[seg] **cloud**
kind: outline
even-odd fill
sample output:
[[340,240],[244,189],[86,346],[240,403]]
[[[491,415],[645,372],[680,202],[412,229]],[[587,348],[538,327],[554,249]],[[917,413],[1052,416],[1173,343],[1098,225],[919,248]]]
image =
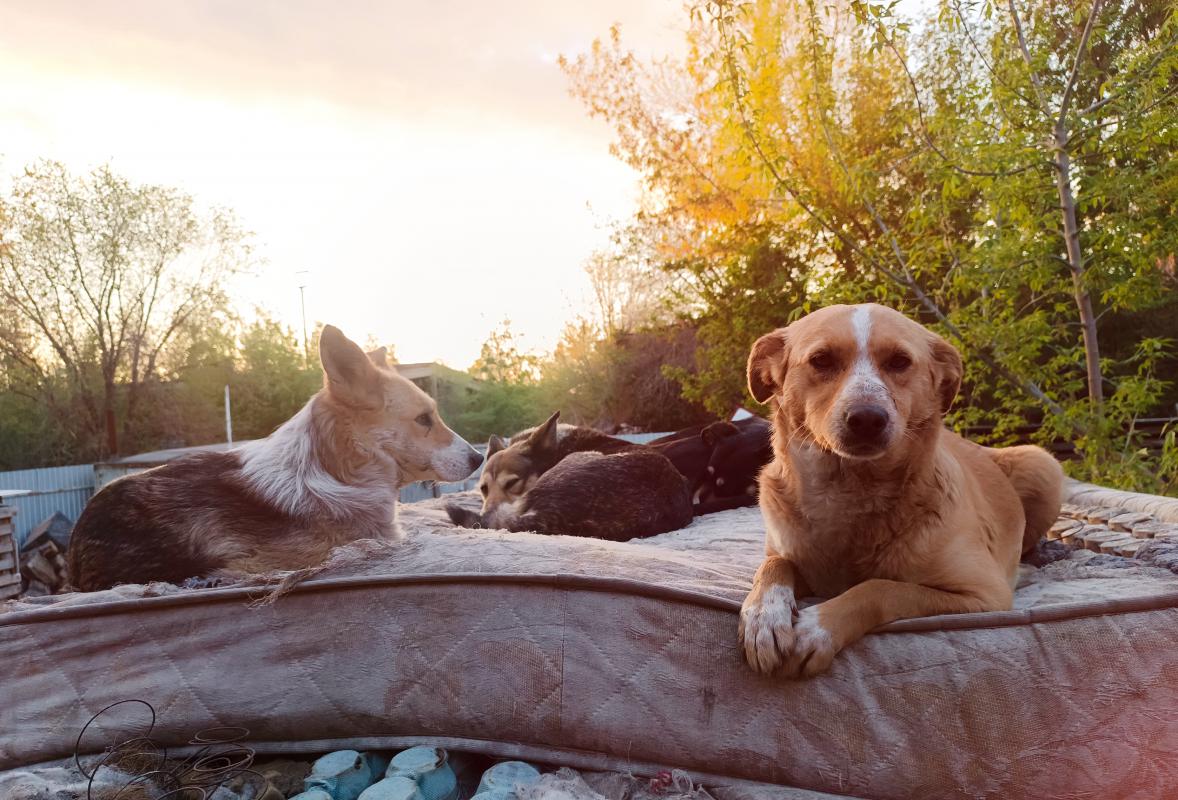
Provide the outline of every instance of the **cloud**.
[[579,52],[619,19],[635,47],[662,53],[680,46],[678,0],[607,0],[579,5],[522,0],[513,3],[233,2],[64,2],[60,0],[7,0],[0,36],[0,164],[5,172],[37,157],[58,158],[77,171],[107,161],[134,180],[178,186],[208,203],[229,206],[253,232],[270,267],[239,290],[241,306],[263,305],[297,328],[300,324],[296,272],[309,270],[308,319],[339,323],[355,338],[393,342],[400,357],[469,366],[486,334],[506,317],[535,347],[550,348],[587,287],[580,267],[595,245],[603,244],[602,218],[628,214],[635,200],[635,175],[606,152],[611,133],[570,97],[554,56]]
[[426,117],[485,114],[557,126],[576,132],[596,131],[578,104],[566,95],[566,82],[555,63],[556,54],[582,52],[613,23],[622,20],[627,40],[642,51],[665,52],[677,48],[683,40],[673,25],[680,8],[675,0],[611,0],[577,3],[518,0],[508,3],[464,2],[397,3],[365,1],[270,0],[170,3],[147,0],[119,2],[65,2],[61,0],[9,0],[1,41],[11,57],[15,52],[43,66],[87,74],[100,72],[186,91],[209,92],[248,99],[316,97],[381,114]]

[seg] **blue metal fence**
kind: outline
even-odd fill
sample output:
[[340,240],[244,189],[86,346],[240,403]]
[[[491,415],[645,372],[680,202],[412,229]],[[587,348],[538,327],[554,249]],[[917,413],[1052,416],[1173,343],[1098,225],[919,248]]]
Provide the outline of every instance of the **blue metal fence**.
[[61,467],[0,472],[0,490],[26,490],[28,494],[5,498],[5,504],[16,508],[15,528],[18,547],[23,544],[30,530],[36,525],[59,511],[72,521],[77,519],[94,490],[94,473],[92,465],[76,465]]

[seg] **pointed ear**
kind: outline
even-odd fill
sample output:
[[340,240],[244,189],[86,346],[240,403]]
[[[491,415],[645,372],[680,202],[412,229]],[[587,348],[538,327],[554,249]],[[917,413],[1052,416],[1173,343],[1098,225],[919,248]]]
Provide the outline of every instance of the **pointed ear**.
[[378,367],[386,368],[390,367],[387,357],[387,348],[382,346],[367,353],[369,360]]
[[486,458],[489,458],[496,453],[507,448],[508,444],[503,438],[497,435],[493,435],[488,439]]
[[739,433],[739,429],[733,424],[727,421],[721,421],[710,424],[702,430],[701,437],[707,446],[714,448],[720,440]]
[[348,405],[370,408],[379,406],[381,402],[380,376],[373,364],[359,346],[350,340],[336,327],[327,324],[320,334],[320,356],[325,375],[324,386],[334,398]]
[[761,337],[755,342],[749,356],[747,369],[749,390],[752,397],[760,403],[764,403],[781,390],[784,380],[788,358],[788,342],[787,329],[782,328]]
[[544,424],[536,428],[529,437],[528,442],[534,451],[552,451],[556,449],[558,437],[558,420],[560,411],[555,411]]
[[957,349],[939,336],[933,334],[930,343],[932,359],[932,370],[934,386],[939,396],[942,415],[948,412],[960,388],[963,376],[963,365],[961,357]]

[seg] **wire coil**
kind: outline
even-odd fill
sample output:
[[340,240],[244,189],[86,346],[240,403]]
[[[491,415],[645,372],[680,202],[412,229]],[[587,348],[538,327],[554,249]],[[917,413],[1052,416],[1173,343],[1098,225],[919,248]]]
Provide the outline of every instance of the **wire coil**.
[[[143,792],[154,793],[154,800],[209,800],[217,789],[238,779],[256,781],[254,797],[259,797],[267,783],[266,778],[252,768],[256,752],[242,743],[249,737],[249,729],[238,726],[218,726],[198,730],[187,740],[186,745],[197,748],[184,758],[170,756],[167,747],[152,739],[157,720],[156,709],[146,700],[135,698],[112,703],[94,714],[81,729],[76,740],[73,753],[75,766],[87,781],[87,800],[95,800],[93,793],[97,776],[104,770],[130,776],[108,800],[128,800],[132,797],[142,797]],[[120,707],[128,707],[141,706],[149,717],[135,735],[106,744],[101,755],[88,772],[82,762],[83,739],[89,729],[105,715]]]

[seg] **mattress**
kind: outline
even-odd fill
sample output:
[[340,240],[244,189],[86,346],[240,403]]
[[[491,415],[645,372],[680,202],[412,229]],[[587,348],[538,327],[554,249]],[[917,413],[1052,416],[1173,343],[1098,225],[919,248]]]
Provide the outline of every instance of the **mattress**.
[[[1165,567],[1165,547],[1144,548],[1134,560],[1060,548],[1022,572],[1013,611],[906,620],[883,627],[844,651],[827,674],[803,682],[760,677],[744,666],[735,642],[738,609],[762,554],[763,525],[756,508],[703,516],[681,531],[630,543],[452,528],[438,500],[402,506],[403,544],[364,541],[339,549],[320,570],[195,591],[156,583],[0,605],[0,770],[66,757],[91,714],[128,697],[148,700],[159,714],[153,739],[179,747],[199,728],[243,725],[258,752],[312,753],[341,748],[394,748],[420,743],[596,770],[651,774],[667,768],[685,769],[721,798],[846,796],[884,798],[1095,796],[1178,797],[1178,575]],[[476,495],[450,495],[472,506]]]

